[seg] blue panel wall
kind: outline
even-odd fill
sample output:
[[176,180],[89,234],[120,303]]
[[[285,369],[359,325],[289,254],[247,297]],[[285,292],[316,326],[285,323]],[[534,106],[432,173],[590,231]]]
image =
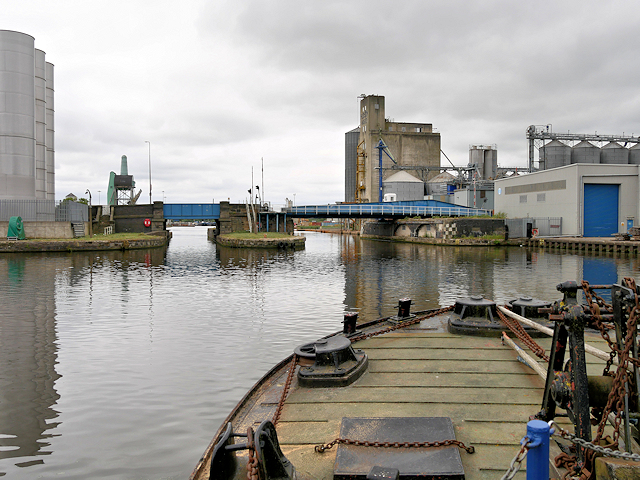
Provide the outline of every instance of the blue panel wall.
[[588,237],[607,237],[618,232],[618,207],[619,185],[615,184],[584,184],[584,231],[583,236]]
[[164,204],[163,209],[164,217],[167,219],[192,219],[197,220],[214,219],[218,219],[220,215],[220,204]]

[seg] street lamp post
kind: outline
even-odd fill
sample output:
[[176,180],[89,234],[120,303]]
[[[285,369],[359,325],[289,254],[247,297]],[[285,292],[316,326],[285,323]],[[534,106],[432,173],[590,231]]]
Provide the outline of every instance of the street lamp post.
[[89,236],[92,237],[92,210],[91,193],[89,189],[87,189],[85,193],[89,195]]
[[101,190],[97,190],[99,197],[99,201],[98,205],[101,205],[100,198],[100,196]]
[[148,143],[148,147],[149,173],[149,195],[150,203],[152,206],[152,190],[151,171],[151,164],[150,145],[150,141],[145,141],[145,143]]

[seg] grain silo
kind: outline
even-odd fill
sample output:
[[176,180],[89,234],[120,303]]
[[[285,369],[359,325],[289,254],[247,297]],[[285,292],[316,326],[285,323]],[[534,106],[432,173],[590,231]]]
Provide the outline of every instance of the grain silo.
[[629,162],[627,163],[631,164],[640,165],[640,142],[629,149],[629,158],[628,156]]
[[551,169],[571,164],[571,147],[558,140],[553,140],[539,149],[539,151],[541,168],[546,169]]
[[602,147],[601,152],[600,163],[607,164],[629,164],[629,150],[618,143],[613,141]]
[[588,141],[584,140],[572,147],[571,156],[571,163],[574,164],[581,163],[592,164],[596,164],[600,163],[600,159],[601,149],[595,146]]
[[36,131],[35,108],[35,58],[34,37],[14,31],[0,30],[0,83],[4,100],[0,105],[0,199],[36,199],[35,166]]
[[494,145],[471,145],[469,151],[469,165],[477,168],[480,178],[485,179],[494,179],[497,175],[497,150]]
[[45,52],[35,49],[33,37],[24,33],[0,29],[0,112],[0,199],[28,200],[45,199],[54,200],[53,127],[53,66],[45,61]]

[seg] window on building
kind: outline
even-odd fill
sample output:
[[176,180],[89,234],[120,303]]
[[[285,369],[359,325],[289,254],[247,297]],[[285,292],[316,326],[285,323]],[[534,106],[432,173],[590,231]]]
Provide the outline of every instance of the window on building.
[[394,131],[394,127],[391,125],[389,125],[388,130],[390,131]]
[[485,198],[486,196],[486,191],[482,190],[480,192],[480,198]]
[[406,127],[403,126],[401,129],[402,132],[406,132]]
[[527,195],[520,195],[519,199],[520,201],[520,203],[527,203]]
[[545,202],[546,200],[546,194],[544,193],[540,193],[538,194],[537,195],[537,202]]
[[422,132],[422,128],[420,127],[416,127],[415,130],[415,132],[419,133]]

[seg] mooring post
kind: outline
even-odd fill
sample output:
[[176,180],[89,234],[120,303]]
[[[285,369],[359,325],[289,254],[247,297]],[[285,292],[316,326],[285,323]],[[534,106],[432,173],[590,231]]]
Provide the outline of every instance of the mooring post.
[[546,422],[539,420],[533,420],[528,422],[527,427],[527,436],[529,440],[527,458],[526,480],[549,480],[549,450],[550,428]]

